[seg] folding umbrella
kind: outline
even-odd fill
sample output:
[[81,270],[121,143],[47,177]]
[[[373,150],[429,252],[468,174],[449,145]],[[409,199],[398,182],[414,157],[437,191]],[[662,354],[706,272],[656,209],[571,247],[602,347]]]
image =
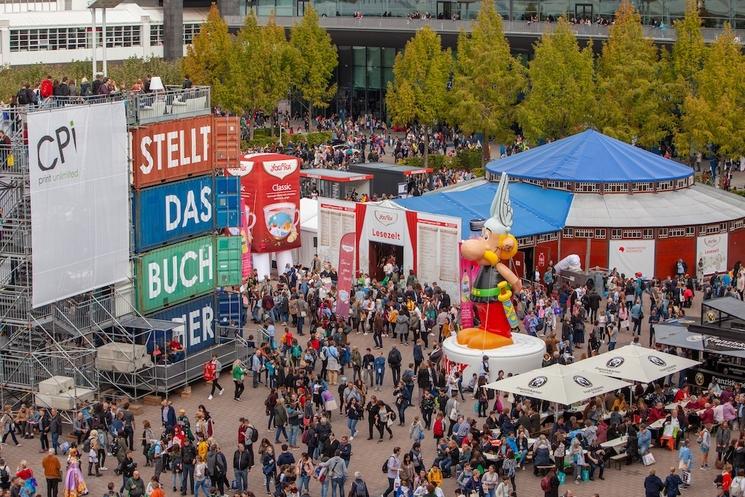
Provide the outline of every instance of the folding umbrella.
[[644,383],[649,383],[661,378],[696,365],[700,362],[682,357],[635,345],[627,345],[627,346],[576,362],[573,366],[581,370],[616,378]]
[[610,377],[587,371],[582,371],[572,366],[556,364],[524,373],[495,382],[489,383],[484,387],[566,405],[574,404],[605,393],[623,388],[630,384]]

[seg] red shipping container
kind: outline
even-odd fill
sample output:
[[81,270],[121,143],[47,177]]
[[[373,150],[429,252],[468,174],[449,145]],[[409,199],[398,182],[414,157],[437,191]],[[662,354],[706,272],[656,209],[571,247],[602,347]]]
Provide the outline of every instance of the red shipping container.
[[227,174],[241,177],[241,196],[245,201],[246,209],[243,214],[250,217],[249,222],[251,229],[251,248],[253,253],[264,253],[279,252],[300,247],[300,158],[279,154],[260,153],[243,155],[237,168],[226,168]]
[[192,118],[163,122],[131,130],[131,145],[133,160],[134,188],[140,188],[211,172],[214,166],[213,156],[214,130],[213,116],[208,115]]

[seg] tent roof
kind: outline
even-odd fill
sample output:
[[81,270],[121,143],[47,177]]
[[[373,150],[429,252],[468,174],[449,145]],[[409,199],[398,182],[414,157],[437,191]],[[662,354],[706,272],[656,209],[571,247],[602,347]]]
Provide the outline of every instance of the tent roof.
[[373,179],[373,175],[371,174],[358,173],[346,171],[330,169],[310,168],[312,169],[303,169],[299,172],[301,177],[312,178],[336,182],[352,182],[369,180]]
[[721,297],[718,298],[706,300],[702,303],[708,307],[717,310],[734,318],[745,321],[745,302],[732,297]]
[[[514,213],[512,232],[516,237],[521,237],[556,232],[563,228],[572,200],[573,194],[565,191],[546,189],[526,183],[509,183],[510,197]],[[489,218],[491,205],[499,183],[490,182],[465,190],[433,193],[417,197],[395,200],[397,204],[407,209],[436,214],[458,217],[462,218],[461,235],[464,240],[471,237],[469,222],[477,218]]]
[[654,193],[596,195],[598,194],[579,194],[574,196],[569,214],[566,220],[566,226],[577,227],[634,227],[685,226],[716,223],[745,217],[745,199],[737,195],[702,184],[695,184],[691,187],[678,190]]
[[690,177],[693,171],[688,167],[650,152],[602,134],[594,130],[587,130],[578,134],[519,153],[506,158],[490,161],[485,168],[492,174],[507,173],[514,178],[583,182],[644,182],[669,180]]

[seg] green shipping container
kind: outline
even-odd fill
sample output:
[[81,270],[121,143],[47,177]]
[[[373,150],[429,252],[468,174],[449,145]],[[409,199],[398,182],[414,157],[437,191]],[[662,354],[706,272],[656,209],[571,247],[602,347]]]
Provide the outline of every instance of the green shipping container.
[[219,236],[216,238],[217,250],[217,279],[216,286],[220,287],[233,286],[240,286],[242,281],[242,237],[238,236]]
[[137,307],[140,313],[146,314],[171,305],[176,304],[213,291],[216,283],[216,270],[215,241],[213,236],[206,236],[175,244],[144,253],[136,263],[135,270],[137,294]]

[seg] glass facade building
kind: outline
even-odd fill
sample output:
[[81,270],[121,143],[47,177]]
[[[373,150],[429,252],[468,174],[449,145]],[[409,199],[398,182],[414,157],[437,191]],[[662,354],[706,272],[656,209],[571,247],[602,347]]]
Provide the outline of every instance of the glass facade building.
[[[408,0],[248,0],[246,7],[254,7],[259,15],[302,16],[307,5],[311,2],[321,17],[352,16],[359,11],[364,16],[407,17],[415,13],[442,19],[474,19],[478,13],[480,1]],[[620,0],[493,0],[497,9],[506,20],[549,20],[562,16],[581,19],[588,18],[595,19],[600,16],[610,19],[620,4]],[[700,14],[705,27],[721,27],[726,21],[736,28],[745,28],[745,0],[698,0]],[[641,13],[644,24],[671,25],[674,20],[684,16],[687,0],[630,0]]]

